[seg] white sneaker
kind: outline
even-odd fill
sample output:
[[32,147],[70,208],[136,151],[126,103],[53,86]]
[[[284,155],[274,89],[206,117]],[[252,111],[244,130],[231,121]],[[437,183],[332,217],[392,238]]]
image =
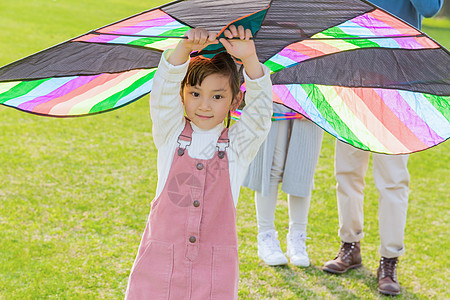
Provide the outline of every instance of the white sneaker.
[[290,259],[290,261],[293,265],[303,267],[308,267],[310,264],[309,258],[306,249],[305,241],[307,237],[305,232],[294,231],[291,233],[290,231],[287,235],[287,255]]
[[281,249],[279,240],[277,238],[278,233],[274,230],[270,230],[257,234],[258,255],[264,262],[270,266],[285,265],[288,263],[288,260]]

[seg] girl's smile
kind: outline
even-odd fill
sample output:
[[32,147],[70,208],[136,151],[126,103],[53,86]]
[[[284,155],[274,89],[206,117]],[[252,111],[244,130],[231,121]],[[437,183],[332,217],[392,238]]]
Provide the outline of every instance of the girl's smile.
[[196,114],[199,118],[204,119],[208,119],[213,117],[211,116],[205,116]]

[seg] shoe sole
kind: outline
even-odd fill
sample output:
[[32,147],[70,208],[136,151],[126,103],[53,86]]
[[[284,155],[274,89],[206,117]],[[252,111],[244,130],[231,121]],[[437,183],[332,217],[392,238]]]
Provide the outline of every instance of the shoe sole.
[[309,267],[310,265],[309,261],[306,265],[306,263],[301,264],[303,263],[296,263],[298,264],[294,263],[291,262],[291,264],[297,267]]
[[354,265],[350,266],[347,268],[341,271],[336,270],[325,267],[322,268],[322,270],[330,273],[337,274],[341,274],[345,273],[350,270],[352,269],[356,269],[362,267],[362,264],[357,264],[359,265]]
[[300,261],[296,263],[292,261],[291,257],[287,254],[287,257],[289,257],[290,263],[295,266],[298,267],[308,267],[310,266],[310,262],[309,259],[307,260]]
[[263,260],[260,256],[260,258],[263,262],[269,266],[283,266],[288,264],[288,260],[286,258],[286,261],[280,261],[270,262]]
[[400,291],[396,293],[394,292],[383,290],[382,290],[378,288],[379,289],[377,289],[379,293],[386,295],[397,296],[395,295],[400,295],[401,293]]
[[272,262],[264,260],[258,252],[258,257],[266,264],[269,266],[283,266],[288,264],[288,261],[286,257],[286,260],[280,261],[282,260],[276,261],[274,261]]

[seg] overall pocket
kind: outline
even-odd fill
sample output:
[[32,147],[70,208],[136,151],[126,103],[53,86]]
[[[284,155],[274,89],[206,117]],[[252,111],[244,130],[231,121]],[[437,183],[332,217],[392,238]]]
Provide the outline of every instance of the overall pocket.
[[237,247],[233,246],[213,246],[212,269],[212,278],[211,299],[237,299],[239,275],[239,264]]
[[127,293],[127,299],[168,299],[170,284],[173,268],[173,244],[166,243],[158,241],[151,241],[141,256],[136,258],[135,266],[131,272],[129,286]]

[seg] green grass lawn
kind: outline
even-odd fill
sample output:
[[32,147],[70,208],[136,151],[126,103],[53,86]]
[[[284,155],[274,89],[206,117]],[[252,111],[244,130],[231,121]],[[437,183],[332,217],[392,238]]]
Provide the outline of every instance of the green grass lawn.
[[[70,119],[44,118],[0,106],[0,299],[123,299],[128,277],[149,211],[157,180],[155,148],[153,144],[147,97],[119,110],[90,117]],[[316,187],[310,209],[308,251],[313,265],[307,269],[292,266],[272,268],[263,264],[256,255],[256,226],[252,191],[242,188],[238,209],[238,230],[240,249],[240,299],[374,299],[385,298],[377,293],[375,273],[379,258],[378,212],[377,197],[370,166],[366,179],[365,234],[362,245],[364,267],[338,277],[321,272],[322,264],[336,255],[339,244],[334,172],[334,139],[326,133],[315,179]],[[411,178],[411,189],[405,242],[407,251],[399,263],[399,278],[403,288],[401,299],[449,299],[449,234],[450,188],[446,180],[450,175],[450,146],[449,142],[410,156],[409,167]],[[165,2],[161,1],[108,0],[97,2],[84,0],[17,0],[0,2],[0,66],[93,29]],[[450,48],[449,19],[425,20],[424,30],[438,42]],[[277,227],[284,250],[288,224],[286,196],[281,193],[277,212]]]

